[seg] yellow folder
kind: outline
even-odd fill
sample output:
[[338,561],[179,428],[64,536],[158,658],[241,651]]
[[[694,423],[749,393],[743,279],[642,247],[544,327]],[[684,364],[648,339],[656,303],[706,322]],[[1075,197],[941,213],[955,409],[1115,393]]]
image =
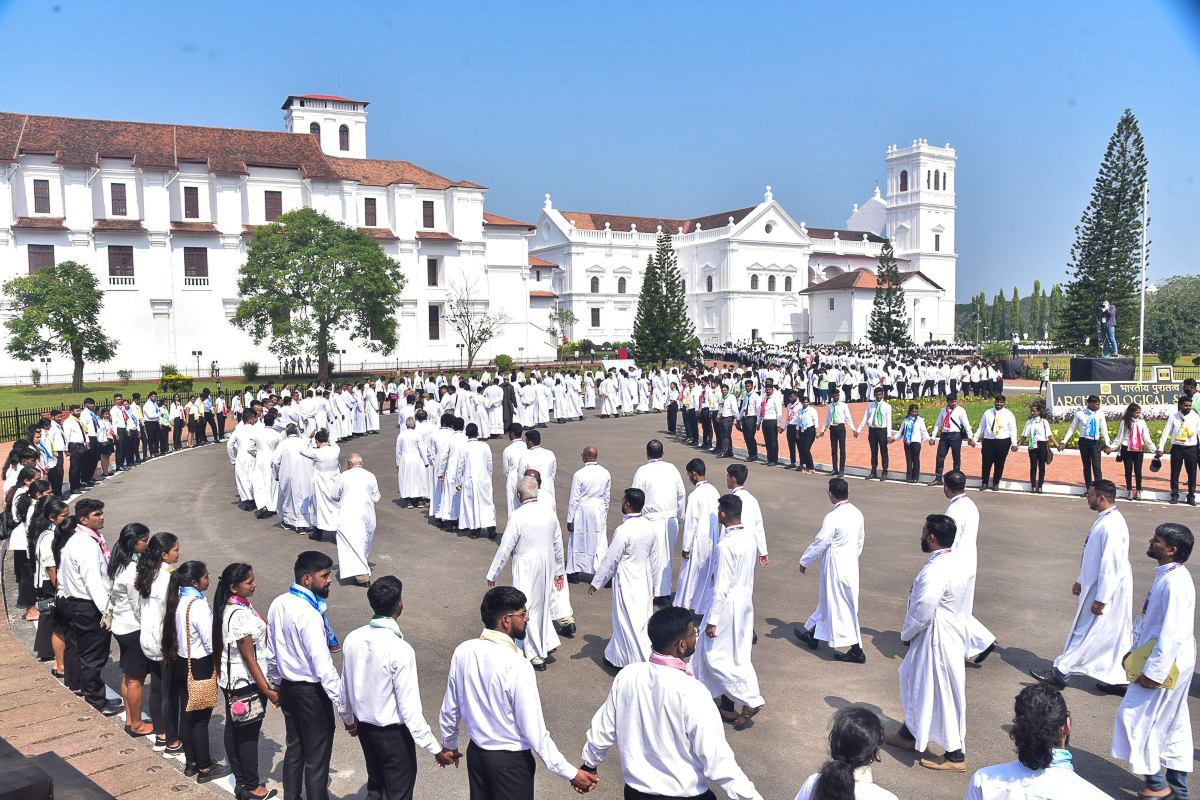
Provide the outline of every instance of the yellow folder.
[[[1157,644],[1157,639],[1155,638],[1147,641],[1140,647],[1124,656],[1123,663],[1128,680],[1132,683],[1143,674],[1145,666]],[[1177,666],[1173,665],[1166,680],[1161,685],[1167,689],[1175,689],[1180,672]]]

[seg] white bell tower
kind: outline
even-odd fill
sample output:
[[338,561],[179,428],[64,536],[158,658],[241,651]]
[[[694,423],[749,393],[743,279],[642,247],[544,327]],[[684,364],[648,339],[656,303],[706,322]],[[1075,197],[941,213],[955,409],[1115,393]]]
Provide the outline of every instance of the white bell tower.
[[329,95],[299,95],[288,97],[283,105],[285,126],[288,133],[310,134],[318,137],[323,152],[329,156],[352,158],[366,158],[366,110],[367,102]]
[[956,151],[947,144],[944,148],[931,145],[924,139],[917,139],[910,147],[889,146],[886,155],[887,176],[886,223],[884,235],[892,239],[896,256],[906,258],[909,264],[901,269],[921,272],[945,290],[933,332],[935,338],[951,341],[954,336],[954,306],[956,301],[955,198],[956,176]]

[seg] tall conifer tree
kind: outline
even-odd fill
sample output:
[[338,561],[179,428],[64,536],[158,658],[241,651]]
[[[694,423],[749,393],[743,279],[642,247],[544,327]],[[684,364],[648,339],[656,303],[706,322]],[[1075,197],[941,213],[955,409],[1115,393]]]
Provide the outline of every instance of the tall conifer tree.
[[671,234],[664,232],[659,232],[656,243],[656,257],[658,274],[661,281],[662,315],[664,350],[660,359],[660,363],[670,359],[683,359],[693,354],[696,343],[695,329],[688,313],[684,284],[679,271]]
[[906,312],[900,273],[890,239],[884,242],[878,262],[877,285],[868,331],[868,337],[873,344],[891,347],[902,347],[912,345],[905,316]]
[[665,358],[665,333],[664,300],[662,292],[662,283],[656,257],[648,256],[635,315],[633,330],[633,341],[635,357],[639,364],[648,365],[658,363]]

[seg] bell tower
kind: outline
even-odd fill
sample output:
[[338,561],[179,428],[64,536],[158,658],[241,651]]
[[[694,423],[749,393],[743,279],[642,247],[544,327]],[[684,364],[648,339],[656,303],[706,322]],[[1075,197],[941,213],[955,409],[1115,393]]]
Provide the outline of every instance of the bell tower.
[[366,158],[366,110],[367,102],[329,95],[296,95],[288,97],[283,105],[285,128],[290,133],[317,135],[323,152],[330,156],[350,158]]

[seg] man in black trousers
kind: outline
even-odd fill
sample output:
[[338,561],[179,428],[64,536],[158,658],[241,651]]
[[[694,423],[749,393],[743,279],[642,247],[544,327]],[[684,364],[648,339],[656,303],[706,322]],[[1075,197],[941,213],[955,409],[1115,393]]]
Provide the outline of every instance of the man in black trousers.
[[740,429],[746,446],[748,462],[758,461],[756,434],[758,429],[758,417],[760,410],[760,395],[754,388],[753,380],[745,380],[745,391],[741,402]]

